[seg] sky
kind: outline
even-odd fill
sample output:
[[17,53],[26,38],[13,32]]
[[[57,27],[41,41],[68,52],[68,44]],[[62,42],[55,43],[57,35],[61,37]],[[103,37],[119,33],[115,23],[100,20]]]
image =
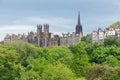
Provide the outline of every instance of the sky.
[[21,34],[25,33],[27,36],[27,33],[31,31],[36,32],[37,27],[35,26],[38,24],[49,24],[50,26],[50,32],[52,32],[55,34],[60,34],[64,32],[66,33],[69,32],[74,32],[75,30],[76,24],[77,26],[78,11],[80,11],[81,25],[82,23],[83,29],[83,34],[85,35],[90,34],[93,30],[97,30],[99,27],[103,29],[104,29],[114,22],[119,21],[120,21],[120,0],[0,0],[0,41],[3,40],[6,34],[13,34],[11,33],[17,34]]

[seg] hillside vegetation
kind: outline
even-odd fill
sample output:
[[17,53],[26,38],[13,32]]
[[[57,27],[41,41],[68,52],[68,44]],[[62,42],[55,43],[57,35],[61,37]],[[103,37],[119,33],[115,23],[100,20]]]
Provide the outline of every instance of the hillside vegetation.
[[[50,48],[41,48],[36,45],[31,44],[24,42],[18,41],[20,42],[15,42],[8,44],[0,45],[0,80],[120,80],[120,38],[109,37],[104,40],[104,44],[101,45],[96,43],[97,44],[92,45],[91,42],[91,35],[88,35],[83,37],[81,42],[75,45],[69,47],[63,46],[56,47]],[[116,28],[120,27],[120,21],[119,21],[110,25],[110,27],[112,27]]]
[[[101,45],[97,44],[91,45],[91,40],[86,40],[90,38],[83,37],[82,42],[81,42],[73,46],[68,47],[64,46],[59,47],[47,48],[42,48],[38,47],[38,46],[23,42],[16,42],[9,44],[0,45],[0,80],[120,80],[120,38],[114,38],[110,37],[106,39],[105,40],[104,45]],[[112,40],[112,44],[111,42]]]
[[115,22],[108,27],[116,28],[120,28],[120,21],[116,21],[118,22]]

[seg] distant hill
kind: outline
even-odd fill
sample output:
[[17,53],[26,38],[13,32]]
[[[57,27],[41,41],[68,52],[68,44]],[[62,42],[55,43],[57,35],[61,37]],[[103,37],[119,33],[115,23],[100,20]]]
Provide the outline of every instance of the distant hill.
[[120,21],[116,21],[118,22],[115,22],[108,27],[109,28],[120,28]]

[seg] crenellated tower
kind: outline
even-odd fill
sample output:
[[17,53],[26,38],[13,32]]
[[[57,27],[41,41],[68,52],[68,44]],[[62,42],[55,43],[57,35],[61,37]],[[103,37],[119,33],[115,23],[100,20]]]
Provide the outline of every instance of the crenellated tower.
[[44,37],[49,38],[49,24],[44,24]]
[[38,24],[40,25],[37,25],[37,35],[40,36],[42,35],[42,25]]
[[48,45],[49,33],[49,24],[44,24],[44,46],[47,47]]
[[38,44],[40,46],[42,46],[42,25],[38,24],[40,25],[37,25],[37,32]]

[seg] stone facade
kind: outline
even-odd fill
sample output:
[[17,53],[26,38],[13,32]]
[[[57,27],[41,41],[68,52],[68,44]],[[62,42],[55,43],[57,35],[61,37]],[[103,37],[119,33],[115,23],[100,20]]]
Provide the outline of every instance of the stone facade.
[[25,41],[27,41],[27,35],[23,34],[24,35],[18,34],[19,35],[13,34],[7,34],[4,39],[4,43],[9,43],[20,40]]
[[49,24],[40,25],[42,24],[37,25],[37,32],[29,32],[27,36],[23,35],[16,35],[12,36],[14,35],[8,35],[10,34],[6,35],[6,37],[4,39],[4,43],[12,42],[13,41],[22,40],[26,41],[30,43],[39,45],[41,47],[50,47],[59,46],[63,46],[67,45],[65,46],[73,45],[79,42],[80,42],[81,39],[83,35],[82,27],[80,21],[80,13],[78,13],[78,22],[75,29],[76,29],[76,31],[71,33],[70,32],[66,33],[63,33],[62,36],[58,35],[54,35],[53,33],[49,32]]
[[103,43],[105,38],[109,36],[120,37],[120,28],[107,28],[106,30],[102,30],[100,27],[97,31],[93,31],[92,34],[92,43]]

